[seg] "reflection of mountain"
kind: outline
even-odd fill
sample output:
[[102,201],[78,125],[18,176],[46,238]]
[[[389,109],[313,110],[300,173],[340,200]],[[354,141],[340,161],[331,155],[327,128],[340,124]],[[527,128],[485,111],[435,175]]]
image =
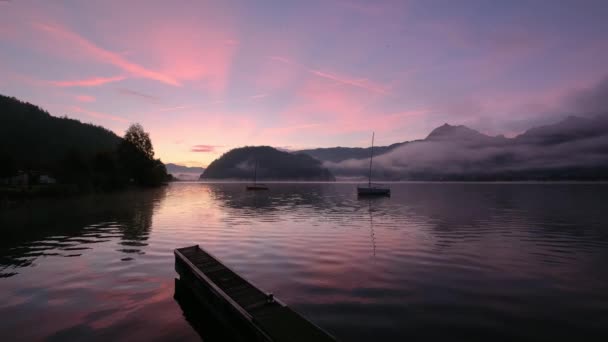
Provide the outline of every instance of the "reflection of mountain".
[[244,147],[231,150],[212,162],[201,176],[201,179],[253,179],[255,171],[257,175],[258,180],[305,180],[330,181],[335,180],[333,176],[327,169],[322,167],[321,163],[317,160],[305,154],[293,154],[282,151],[266,146],[259,146],[255,147]]
[[[164,198],[166,187],[144,191],[126,192],[60,200],[60,201],[39,200],[23,206],[0,212],[0,225],[3,229],[0,241],[0,274],[7,276],[16,274],[19,268],[31,265],[37,258],[51,255],[69,257],[77,257],[94,244],[120,238],[118,251],[132,255],[143,254],[141,247],[146,245],[152,222],[153,211],[159,201]],[[133,258],[127,256],[123,259]]]
[[[407,180],[518,180],[537,179],[541,180],[564,179],[578,179],[591,180],[608,179],[608,116],[598,116],[589,118],[571,117],[556,124],[534,128],[514,138],[506,138],[502,136],[492,137],[463,126],[453,126],[446,124],[433,130],[426,139],[403,144],[374,158],[374,179]],[[364,159],[352,159],[335,162],[328,159],[323,163],[337,176],[363,177],[368,169],[368,161]]]
[[259,213],[264,212],[276,212],[296,210],[299,208],[315,208],[321,210],[335,209],[334,203],[331,203],[331,197],[326,197],[326,192],[331,189],[329,184],[319,184],[309,183],[305,184],[273,183],[269,192],[249,192],[243,190],[243,184],[234,183],[232,184],[207,184],[213,196],[223,207],[234,209],[238,209],[253,210]]

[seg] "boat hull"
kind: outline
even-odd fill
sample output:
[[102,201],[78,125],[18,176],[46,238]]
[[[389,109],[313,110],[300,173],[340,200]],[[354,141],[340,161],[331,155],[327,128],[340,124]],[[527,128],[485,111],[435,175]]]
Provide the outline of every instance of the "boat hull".
[[390,196],[391,193],[389,188],[371,187],[358,187],[357,190],[358,196]]

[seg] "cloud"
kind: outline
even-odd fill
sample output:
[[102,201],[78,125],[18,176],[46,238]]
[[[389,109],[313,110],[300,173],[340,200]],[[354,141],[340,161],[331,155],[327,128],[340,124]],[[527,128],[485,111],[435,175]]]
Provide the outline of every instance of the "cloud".
[[386,93],[388,88],[374,83],[366,79],[351,79],[344,76],[339,76],[335,74],[330,73],[312,69],[308,69],[309,72],[317,76],[331,80],[343,84],[361,88],[371,91],[381,93]]
[[114,121],[128,123],[129,121],[128,119],[121,117],[109,114],[84,109],[78,106],[72,106],[70,109],[75,112],[84,114],[95,118]]
[[96,77],[88,79],[75,80],[59,81],[49,81],[48,83],[54,86],[61,87],[94,87],[102,85],[109,83],[121,81],[126,78],[123,76],[115,76],[113,77]]
[[595,115],[608,113],[608,77],[606,77],[592,87],[572,93],[568,98],[568,103],[571,109],[575,114],[586,115]]
[[[578,175],[593,177],[605,177],[608,170],[608,99],[608,77],[593,87],[572,93],[564,105],[570,113],[577,114],[557,123],[528,129],[525,133],[513,138],[493,137],[484,135],[464,127],[444,126],[435,130],[432,138],[408,143],[374,158],[374,173],[375,177],[395,180],[425,178],[441,179],[441,177],[498,175],[535,175],[543,178],[549,175],[563,177]],[[348,176],[365,176],[369,160],[351,159],[339,163],[325,162],[324,165],[337,175]]]
[[215,152],[218,147],[222,147],[223,146],[213,145],[195,145],[191,148],[191,152],[204,153],[206,153]]
[[282,63],[290,65],[295,65],[305,70],[309,73],[318,77],[330,80],[342,84],[360,88],[370,91],[380,93],[384,93],[388,92],[389,88],[380,84],[378,84],[365,78],[355,78],[336,74],[336,73],[324,71],[306,66],[306,65],[299,63],[287,58],[279,56],[270,56],[270,59]]
[[187,109],[191,108],[191,106],[173,106],[175,107],[170,107],[162,108],[157,110],[158,112],[162,112],[175,111]]
[[56,39],[64,44],[69,44],[76,48],[81,52],[98,61],[113,65],[121,69],[134,77],[145,78],[157,81],[174,86],[181,86],[180,82],[174,78],[156,71],[148,69],[142,66],[128,60],[119,54],[106,50],[98,46],[76,33],[71,31],[67,28],[55,24],[39,23],[35,23],[34,26]]
[[96,100],[96,98],[92,96],[88,95],[79,95],[75,97],[78,102],[86,102],[84,103],[91,102],[95,102]]
[[157,102],[159,99],[158,97],[133,90],[125,88],[120,88],[116,90],[121,94],[129,96],[136,97],[142,99],[149,100],[153,102]]
[[345,87],[326,80],[322,78],[311,78],[302,87],[295,92],[296,97],[289,106],[285,107],[281,115],[281,124],[267,132],[282,135],[305,130],[313,134],[334,135],[375,130],[381,132],[395,131],[401,129],[416,116],[424,115],[429,113],[430,109],[416,108],[399,110],[394,112],[374,107],[385,94],[373,92],[369,92],[364,89],[356,87]]
[[[558,172],[559,175],[568,174],[569,170],[584,168],[592,170],[597,167],[608,168],[608,135],[603,135],[570,141],[566,143],[549,145],[542,143],[528,144],[516,139],[510,140],[503,144],[477,145],[455,140],[435,141],[422,141],[409,143],[392,151],[374,158],[374,178],[401,180],[427,178],[440,179],[444,177],[528,173],[533,174],[540,171],[545,174]],[[338,163],[326,162],[323,164],[337,175],[350,176],[366,176],[370,161],[352,159]]]

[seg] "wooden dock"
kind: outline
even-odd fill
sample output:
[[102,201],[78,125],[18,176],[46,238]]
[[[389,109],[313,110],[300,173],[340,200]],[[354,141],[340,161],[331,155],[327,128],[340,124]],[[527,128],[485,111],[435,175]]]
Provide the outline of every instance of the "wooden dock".
[[271,341],[275,342],[290,341],[296,342],[303,341],[336,341],[336,339],[288,307],[270,294],[264,292],[236,273],[213,256],[196,245],[175,250],[175,268],[180,277],[180,281],[187,285],[199,302],[215,313],[222,322],[238,335],[239,339],[245,341]]

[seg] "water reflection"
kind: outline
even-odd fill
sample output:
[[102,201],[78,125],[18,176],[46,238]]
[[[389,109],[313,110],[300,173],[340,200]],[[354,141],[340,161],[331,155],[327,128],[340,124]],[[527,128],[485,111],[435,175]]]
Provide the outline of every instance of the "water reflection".
[[230,342],[239,340],[239,336],[234,335],[236,332],[219,320],[212,310],[199,304],[199,301],[191,291],[181,280],[176,278],[175,281],[175,287],[174,298],[180,307],[182,311],[184,318],[199,335],[204,342]]
[[385,197],[358,197],[358,200],[364,203],[367,203],[367,209],[369,217],[370,243],[371,242],[372,255],[375,259],[376,255],[376,234],[374,228],[374,219],[375,211],[378,211],[378,208],[382,208],[382,205],[385,205],[389,198]]
[[[269,192],[246,192],[243,184],[179,183],[160,190],[39,203],[0,214],[3,237],[0,241],[0,291],[8,299],[0,302],[0,335],[12,336],[25,330],[33,319],[50,322],[28,332],[31,339],[57,338],[144,338],[150,326],[162,328],[166,336],[185,340],[205,338],[207,326],[192,328],[196,321],[180,299],[179,304],[172,299],[175,290],[172,249],[199,243],[262,288],[272,292],[343,341],[388,340],[442,340],[448,335],[456,339],[500,339],[533,340],[569,337],[575,339],[583,333],[607,337],[608,277],[604,265],[608,257],[607,211],[608,186],[592,184],[492,184],[424,183],[392,184],[392,198],[358,199],[354,184],[272,184]],[[48,315],[62,319],[50,321]]]
[[126,261],[134,259],[131,255],[146,253],[142,248],[147,246],[147,241],[153,222],[154,211],[165,196],[166,188],[151,190],[67,199],[59,201],[41,200],[7,211],[0,212],[0,225],[5,229],[0,245],[0,277],[10,277],[18,274],[20,268],[34,265],[38,258],[51,256],[78,257],[88,250],[92,249],[92,245],[111,241],[116,238],[121,239],[119,252],[127,254],[122,260]]

